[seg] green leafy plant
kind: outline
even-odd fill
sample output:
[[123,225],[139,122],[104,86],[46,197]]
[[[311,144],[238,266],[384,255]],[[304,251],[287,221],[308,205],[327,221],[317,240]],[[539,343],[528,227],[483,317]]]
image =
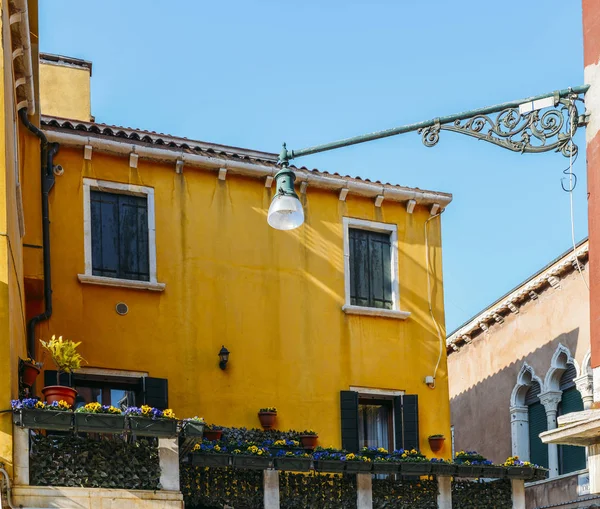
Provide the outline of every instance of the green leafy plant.
[[54,334],[51,339],[47,342],[40,339],[40,342],[43,347],[50,355],[57,369],[57,385],[60,385],[60,373],[71,373],[81,367],[81,363],[85,361],[81,355],[76,351],[81,342],[76,343],[71,340],[63,340],[62,335],[57,339]]
[[481,508],[492,509],[512,509],[512,497],[510,480],[503,480],[487,482],[482,481],[462,480],[454,480],[452,483],[452,497],[453,507],[458,507],[462,509],[477,509]]
[[[385,479],[373,479],[372,489],[373,497],[373,509],[437,509],[437,494],[438,490],[437,481],[420,479],[418,480],[402,480],[389,477]],[[456,506],[462,509],[467,506]]]
[[433,434],[428,437],[428,439],[434,439],[445,438],[443,434]]
[[277,408],[275,407],[264,407],[266,408],[261,408],[259,411],[259,413],[277,413]]
[[103,405],[97,402],[92,402],[80,407],[75,410],[76,413],[85,413],[104,414],[121,415],[122,413],[121,409],[111,406]]

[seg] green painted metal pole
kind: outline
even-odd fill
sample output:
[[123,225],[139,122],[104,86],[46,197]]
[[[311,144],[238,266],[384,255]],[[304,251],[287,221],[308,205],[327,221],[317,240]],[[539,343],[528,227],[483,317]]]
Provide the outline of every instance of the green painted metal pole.
[[521,104],[551,97],[562,98],[572,94],[585,94],[590,87],[588,84],[561,90],[517,100],[507,102],[490,106],[424,121],[344,139],[329,143],[306,148],[298,150],[287,150],[286,145],[284,143],[279,159],[280,164],[286,165],[290,160],[300,157],[335,149],[410,132],[429,127],[439,123],[441,125],[471,118],[478,115],[486,115],[504,110],[508,108],[518,108]]

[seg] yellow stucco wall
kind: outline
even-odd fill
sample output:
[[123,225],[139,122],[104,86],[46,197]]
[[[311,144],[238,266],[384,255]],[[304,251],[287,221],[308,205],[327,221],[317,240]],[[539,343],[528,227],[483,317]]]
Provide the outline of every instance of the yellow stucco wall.
[[[261,181],[228,174],[226,182],[219,181],[214,172],[187,168],[178,176],[172,166],[140,160],[138,169],[129,168],[127,157],[110,156],[95,150],[92,161],[84,161],[82,150],[62,147],[56,159],[66,172],[58,178],[50,199],[54,313],[50,321],[41,325],[38,336],[46,338],[55,333],[83,342],[81,352],[91,367],[146,371],[152,376],[168,378],[170,404],[181,417],[201,415],[211,422],[232,426],[258,427],[257,409],[275,405],[278,409],[278,429],[316,429],[322,445],[341,446],[339,392],[353,386],[400,390],[419,395],[421,449],[431,455],[426,436],[436,433],[450,434],[445,348],[434,391],[423,384],[424,376],[432,374],[439,354],[439,343],[427,307],[424,236],[424,221],[430,216],[427,209],[417,206],[413,215],[406,213],[405,204],[386,202],[378,209],[371,200],[349,195],[346,202],[341,202],[335,193],[308,187],[305,226],[291,232],[279,232],[267,226],[266,215],[272,192]],[[80,284],[76,275],[84,272],[83,205],[83,177],[149,186],[155,189],[158,281],[167,284],[163,293]],[[407,321],[343,314],[344,283],[342,217],[346,216],[398,224],[400,293],[401,308],[413,314]],[[439,321],[444,324],[439,218],[430,222],[430,246],[437,279],[434,294],[434,308]],[[219,370],[217,353],[223,344],[232,352],[226,371]],[[129,306],[129,314],[119,317],[114,308],[121,301]],[[442,455],[449,456],[449,443]],[[39,200],[37,194],[26,199]]]
[[42,114],[77,120],[90,121],[91,116],[90,73],[89,69],[69,66],[50,62],[42,61],[39,66],[40,72],[40,97]]

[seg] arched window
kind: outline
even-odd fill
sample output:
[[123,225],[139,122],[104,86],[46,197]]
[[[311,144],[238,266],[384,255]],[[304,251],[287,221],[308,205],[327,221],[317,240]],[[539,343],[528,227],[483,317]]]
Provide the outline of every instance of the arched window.
[[[559,389],[562,391],[562,397],[558,407],[558,416],[573,412],[584,411],[583,401],[580,393],[576,388],[574,380],[577,374],[574,364],[568,364],[567,368],[561,376]],[[558,449],[559,461],[559,475],[565,474],[586,468],[585,448],[583,447],[560,445]]]
[[548,449],[547,445],[542,443],[539,434],[547,430],[547,420],[545,408],[538,398],[541,391],[540,385],[537,381],[533,380],[525,396],[525,405],[527,405],[529,426],[529,444],[530,456],[529,461],[535,464],[548,468]]

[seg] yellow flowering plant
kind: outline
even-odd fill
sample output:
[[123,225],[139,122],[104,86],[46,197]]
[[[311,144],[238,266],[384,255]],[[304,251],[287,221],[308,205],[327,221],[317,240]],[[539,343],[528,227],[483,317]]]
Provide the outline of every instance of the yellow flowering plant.
[[103,405],[97,402],[92,402],[76,409],[76,413],[86,413],[103,414],[120,415],[122,414],[122,410],[118,408],[111,405]]
[[518,456],[511,456],[504,462],[503,466],[510,467],[514,466],[521,467],[534,467],[535,465],[530,462],[526,461],[521,461]]
[[236,455],[246,455],[261,456],[268,457],[269,453],[267,449],[256,445],[249,445],[248,447],[235,449],[231,452]]
[[81,342],[76,343],[71,340],[64,340],[62,336],[58,336],[58,340],[54,334],[51,339],[47,342],[40,339],[40,342],[43,347],[50,355],[57,369],[57,385],[60,385],[60,373],[72,373],[81,367],[81,363],[85,361],[81,355],[76,351]]

